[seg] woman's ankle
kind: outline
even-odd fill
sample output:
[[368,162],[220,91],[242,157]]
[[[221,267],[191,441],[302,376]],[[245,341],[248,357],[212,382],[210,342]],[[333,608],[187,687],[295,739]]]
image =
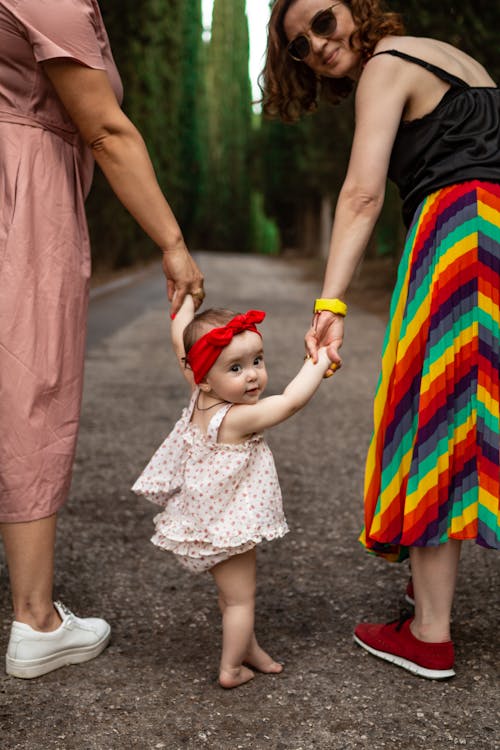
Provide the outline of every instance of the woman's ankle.
[[50,632],[57,629],[61,623],[61,619],[54,606],[52,601],[45,603],[36,605],[30,602],[14,605],[14,617],[15,621],[28,625],[33,629],[42,632]]
[[429,643],[442,643],[451,641],[450,626],[449,621],[424,623],[420,621],[415,617],[410,625],[410,630],[414,637],[421,641]]

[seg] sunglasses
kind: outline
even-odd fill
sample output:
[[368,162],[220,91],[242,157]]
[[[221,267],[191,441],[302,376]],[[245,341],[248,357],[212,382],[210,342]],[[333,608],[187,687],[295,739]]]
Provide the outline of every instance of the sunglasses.
[[[334,33],[337,27],[337,20],[332,8],[342,3],[336,2],[327,9],[320,11],[312,18],[309,29],[315,36],[322,37],[327,37]],[[307,34],[303,33],[294,38],[287,46],[287,51],[291,58],[297,61],[302,61],[311,53],[311,43]]]

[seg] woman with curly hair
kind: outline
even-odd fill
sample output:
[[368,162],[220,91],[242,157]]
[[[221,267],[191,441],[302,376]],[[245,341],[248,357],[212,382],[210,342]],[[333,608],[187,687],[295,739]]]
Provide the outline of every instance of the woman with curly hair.
[[378,0],[327,3],[323,0],[277,0],[271,14],[263,88],[264,113],[290,122],[315,109],[321,97],[335,103],[355,89],[356,126],[348,169],[336,206],[329,256],[321,295],[315,302],[313,323],[306,335],[306,349],[315,360],[319,346],[327,346],[331,360],[340,365],[339,349],[343,342],[346,291],[373,231],[383,203],[387,175],[399,186],[408,233],[399,269],[382,356],[382,369],[374,402],[374,431],[367,459],[365,479],[365,527],[360,539],[368,551],[391,560],[410,558],[415,615],[385,625],[364,623],[355,628],[355,641],[371,653],[426,678],[441,679],[454,675],[454,652],[450,632],[450,619],[462,540],[472,540],[486,548],[500,549],[499,519],[500,263],[500,92],[483,66],[459,49],[439,40],[406,36],[399,16],[385,11]]

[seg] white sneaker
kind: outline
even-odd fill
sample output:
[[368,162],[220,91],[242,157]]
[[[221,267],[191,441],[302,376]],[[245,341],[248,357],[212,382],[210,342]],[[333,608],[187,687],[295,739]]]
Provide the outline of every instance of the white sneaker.
[[58,601],[54,605],[63,621],[55,631],[45,632],[36,631],[27,624],[14,621],[11,627],[10,637],[6,657],[6,674],[21,678],[35,678],[66,665],[85,662],[99,655],[110,641],[111,628],[105,620],[98,618],[79,618]]

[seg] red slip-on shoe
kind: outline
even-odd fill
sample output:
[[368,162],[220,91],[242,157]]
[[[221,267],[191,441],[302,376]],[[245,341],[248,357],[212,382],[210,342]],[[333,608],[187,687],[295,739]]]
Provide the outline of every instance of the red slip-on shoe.
[[370,653],[380,658],[395,664],[415,674],[430,679],[445,679],[456,675],[453,669],[454,659],[454,650],[452,641],[437,643],[428,643],[415,638],[410,629],[410,624],[413,618],[406,615],[395,621],[387,624],[378,624],[364,623],[357,626],[354,633],[354,641]]

